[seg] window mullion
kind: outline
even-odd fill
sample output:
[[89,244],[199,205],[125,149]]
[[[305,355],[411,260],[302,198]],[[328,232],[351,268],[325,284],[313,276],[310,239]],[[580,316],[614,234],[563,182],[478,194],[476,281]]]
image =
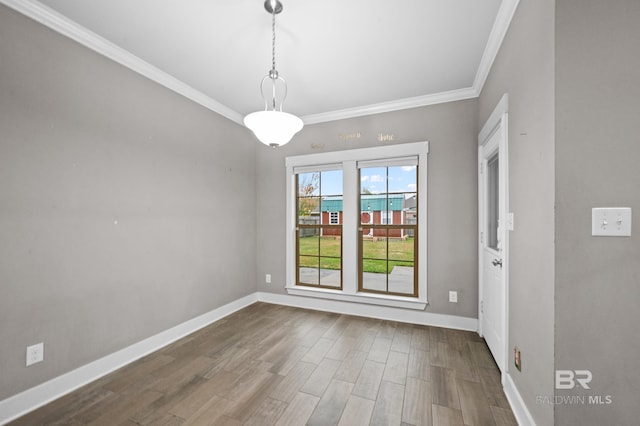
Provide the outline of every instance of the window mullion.
[[358,261],[357,252],[358,234],[357,230],[358,224],[358,201],[359,185],[356,161],[344,161],[343,166],[343,230],[342,234],[343,242],[343,292],[354,295],[357,291],[358,273]]

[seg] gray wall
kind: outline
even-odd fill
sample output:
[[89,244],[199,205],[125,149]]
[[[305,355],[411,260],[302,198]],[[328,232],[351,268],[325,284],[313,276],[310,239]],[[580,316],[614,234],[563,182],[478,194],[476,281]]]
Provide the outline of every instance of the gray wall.
[[[504,93],[509,93],[509,151],[510,209],[514,214],[514,231],[510,232],[509,349],[508,367],[513,380],[537,423],[541,425],[553,424],[553,406],[536,404],[536,395],[553,397],[554,391],[554,212],[554,0],[521,1],[479,100],[479,126],[482,126]],[[521,350],[522,372],[514,368],[513,346]]]
[[[351,149],[429,140],[430,144],[428,164],[428,312],[477,318],[477,144],[476,99],[432,106],[306,126],[290,144],[278,149],[260,148],[257,155],[257,206],[263,206],[257,216],[257,256],[256,279],[259,291],[278,293],[285,293],[285,156]],[[448,290],[458,290],[460,303],[455,304],[448,302]],[[392,142],[378,142],[379,133],[395,135]],[[361,138],[342,140],[339,135],[359,133]],[[272,273],[272,284],[265,284],[265,273]]]
[[[638,129],[640,114],[640,29],[640,2],[633,0],[606,2],[595,0],[558,0],[556,12],[556,244],[556,369],[589,369],[593,375],[590,392],[558,391],[558,395],[610,395],[613,399],[609,406],[579,406],[557,405],[556,422],[560,425],[636,425],[640,416],[640,375],[638,368],[640,349],[639,324],[640,274],[640,141]],[[631,207],[633,212],[632,238],[591,237],[591,207]]]
[[[255,291],[255,171],[255,142],[245,129],[0,5],[0,400]],[[25,368],[25,346],[44,341],[45,362]]]

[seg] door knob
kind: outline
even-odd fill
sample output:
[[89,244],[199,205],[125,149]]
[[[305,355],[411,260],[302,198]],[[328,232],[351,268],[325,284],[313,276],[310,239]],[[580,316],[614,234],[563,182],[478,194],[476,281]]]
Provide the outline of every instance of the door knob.
[[498,266],[502,267],[502,259],[494,259],[492,262],[492,263],[494,266]]

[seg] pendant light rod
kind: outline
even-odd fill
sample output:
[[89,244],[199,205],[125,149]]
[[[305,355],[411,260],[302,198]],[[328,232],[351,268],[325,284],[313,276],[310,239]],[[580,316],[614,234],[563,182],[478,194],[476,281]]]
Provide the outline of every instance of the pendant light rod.
[[[277,78],[276,64],[275,53],[276,38],[275,23],[276,9],[272,9],[272,14],[271,12],[272,18],[272,68],[271,70],[273,74],[276,74],[271,78]],[[271,6],[271,3],[267,0],[267,1]],[[282,6],[281,5],[280,10],[282,10]]]
[[[281,77],[276,69],[275,45],[276,43],[275,18],[277,14],[281,13],[283,9],[282,3],[278,0],[266,0],[264,4],[264,9],[272,15],[272,68],[262,80],[260,87],[263,98],[265,102],[265,110],[252,113],[246,116],[244,120],[245,126],[252,130],[258,139],[267,146],[276,147],[281,146],[289,142],[295,133],[301,130],[304,124],[301,119],[291,114],[282,111],[282,106],[287,94],[287,85],[285,80]],[[265,82],[271,80],[271,98],[270,100],[265,97],[264,88]],[[277,95],[278,90],[276,86],[278,81],[281,81],[282,91],[282,95],[279,99]]]

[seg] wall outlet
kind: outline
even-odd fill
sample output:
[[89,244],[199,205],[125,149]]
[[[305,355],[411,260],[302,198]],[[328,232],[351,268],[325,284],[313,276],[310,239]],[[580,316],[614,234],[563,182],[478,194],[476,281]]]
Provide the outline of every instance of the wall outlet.
[[44,346],[43,342],[30,346],[26,347],[26,367],[43,361],[44,357]]
[[265,278],[265,282],[267,283],[271,283],[271,274],[266,274]]
[[449,291],[449,302],[456,303],[458,302],[458,295],[457,291]]

